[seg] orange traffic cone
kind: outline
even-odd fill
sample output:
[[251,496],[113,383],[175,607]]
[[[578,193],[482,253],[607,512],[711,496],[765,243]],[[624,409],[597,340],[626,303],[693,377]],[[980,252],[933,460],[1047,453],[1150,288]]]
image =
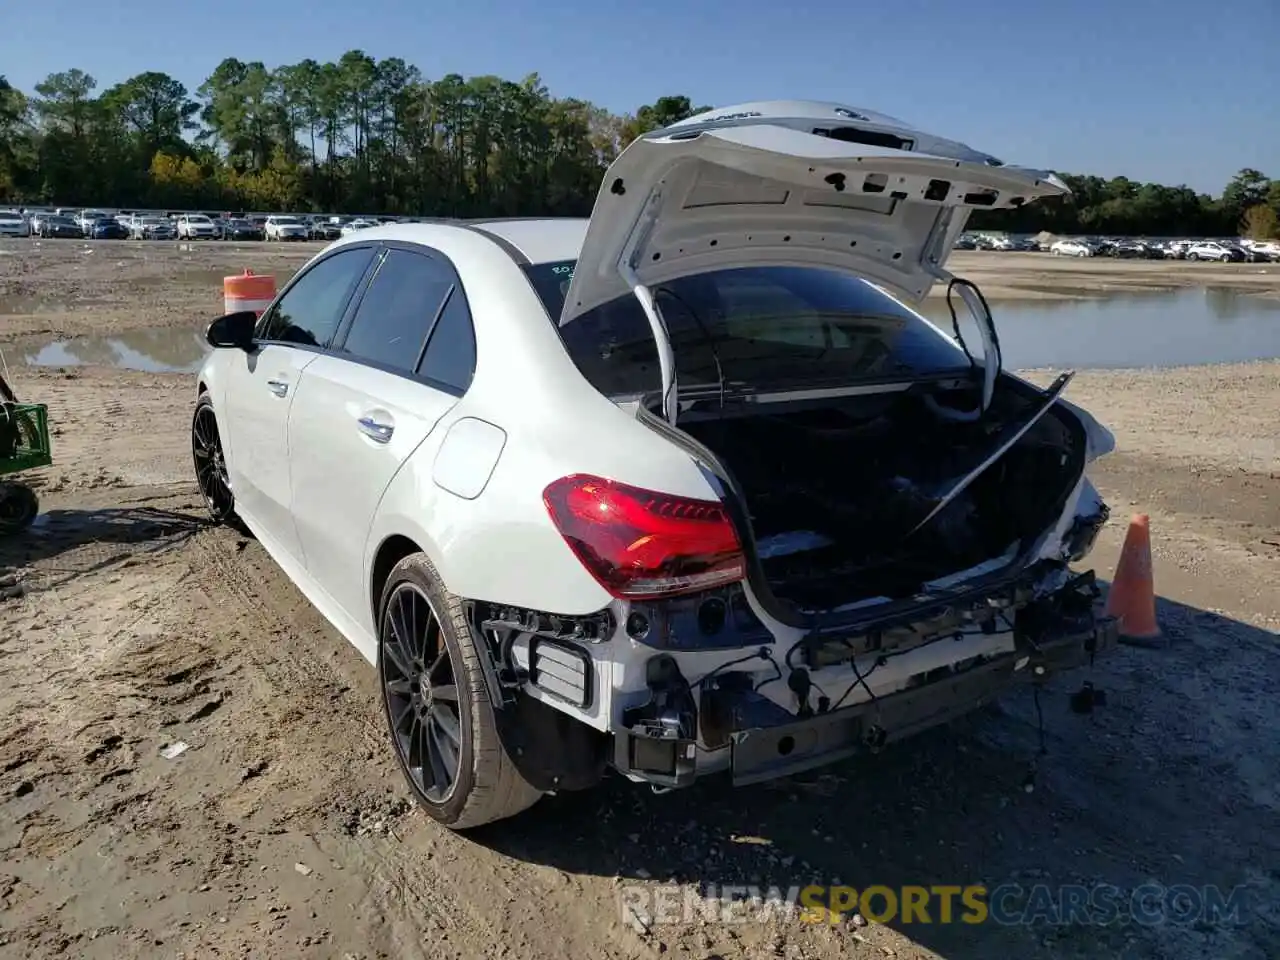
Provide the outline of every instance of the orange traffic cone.
[[1115,574],[1107,598],[1105,614],[1118,618],[1120,642],[1141,646],[1163,646],[1163,639],[1156,618],[1149,522],[1149,515],[1136,513],[1131,519]]

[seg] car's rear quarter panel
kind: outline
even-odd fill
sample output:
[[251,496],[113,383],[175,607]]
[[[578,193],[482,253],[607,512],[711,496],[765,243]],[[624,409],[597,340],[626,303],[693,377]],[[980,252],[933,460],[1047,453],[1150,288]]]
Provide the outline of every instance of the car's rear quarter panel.
[[[430,555],[450,591],[463,597],[527,607],[560,614],[587,614],[603,608],[612,598],[585,570],[553,525],[541,497],[548,483],[570,473],[591,473],[663,492],[705,498],[716,496],[709,480],[688,456],[594,389],[573,365],[535,292],[516,263],[491,240],[469,231],[443,230],[438,249],[452,260],[461,278],[475,326],[477,363],[472,385],[388,486],[366,545],[366,570],[371,570],[379,546],[393,535],[409,536]],[[497,426],[508,436],[480,496],[468,500],[442,489],[434,480],[435,459],[452,423],[469,416]]]

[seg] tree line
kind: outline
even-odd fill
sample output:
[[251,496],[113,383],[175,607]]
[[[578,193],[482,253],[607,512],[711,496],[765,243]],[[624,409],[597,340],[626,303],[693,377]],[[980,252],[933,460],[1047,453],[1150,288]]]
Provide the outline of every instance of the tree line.
[[[335,212],[444,216],[587,215],[606,166],[634,137],[704,110],[686,96],[665,96],[621,117],[583,99],[553,97],[535,73],[518,82],[491,76],[465,78],[454,73],[433,81],[400,58],[376,59],[352,49],[335,62],[304,61],[269,69],[264,63],[225,58],[194,93],[169,75],[149,70],[100,92],[94,78],[78,68],[51,74],[27,94],[0,77],[0,203]],[[1280,211],[1280,182],[1245,168],[1215,197],[1181,187],[1062,173],[1075,195],[1068,201],[1037,203],[1018,210],[977,212],[970,222],[975,229],[1173,236],[1276,235]]]

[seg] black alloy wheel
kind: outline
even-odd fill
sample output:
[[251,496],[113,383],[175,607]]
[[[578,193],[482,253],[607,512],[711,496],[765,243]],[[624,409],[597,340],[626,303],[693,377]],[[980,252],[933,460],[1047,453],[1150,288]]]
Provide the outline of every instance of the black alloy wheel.
[[234,498],[231,489],[217,423],[212,404],[206,393],[198,399],[192,425],[192,451],[198,486],[215,523],[225,523],[234,516]]
[[400,765],[415,792],[432,807],[444,805],[453,797],[458,781],[461,757],[469,753],[464,742],[469,724],[460,703],[457,673],[437,617],[425,593],[417,584],[408,581],[397,584],[385,603],[379,634],[379,669],[389,727]]

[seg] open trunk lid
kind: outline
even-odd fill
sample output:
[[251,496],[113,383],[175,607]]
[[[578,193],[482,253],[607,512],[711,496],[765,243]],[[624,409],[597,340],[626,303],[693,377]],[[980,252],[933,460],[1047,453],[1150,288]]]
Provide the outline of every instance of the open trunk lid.
[[[754,265],[821,266],[852,273],[876,284],[907,304],[918,306],[937,279],[972,210],[1014,208],[1038,198],[1070,193],[1064,183],[1051,173],[1009,166],[966,145],[918,131],[892,118],[836,104],[801,101],[769,101],[711,111],[640,137],[626,148],[607,171],[595,205],[560,320],[561,327],[595,307],[634,291],[652,315],[647,288],[689,274]],[[669,354],[660,319],[654,324],[661,354]]]

